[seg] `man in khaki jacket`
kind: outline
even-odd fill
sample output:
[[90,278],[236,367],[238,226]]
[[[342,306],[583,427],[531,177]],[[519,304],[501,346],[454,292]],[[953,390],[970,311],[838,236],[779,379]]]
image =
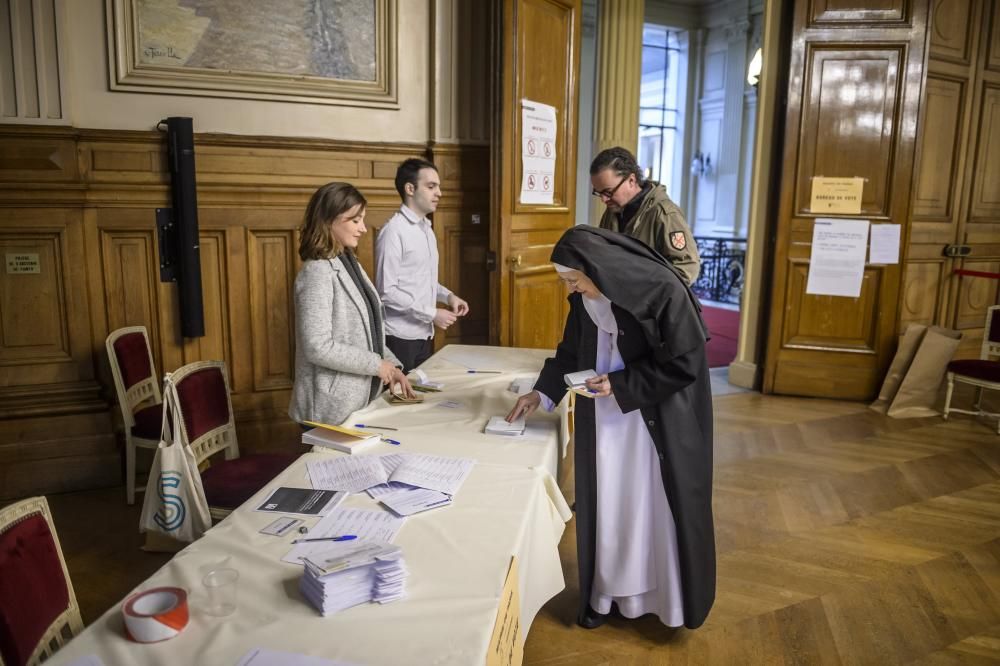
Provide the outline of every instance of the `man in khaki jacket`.
[[680,208],[668,197],[664,186],[654,181],[642,179],[642,171],[633,155],[623,147],[613,147],[600,152],[591,163],[590,172],[594,195],[600,198],[607,208],[600,221],[600,227],[624,233],[642,241],[664,256],[682,273],[689,286],[698,278],[701,262],[696,245]]

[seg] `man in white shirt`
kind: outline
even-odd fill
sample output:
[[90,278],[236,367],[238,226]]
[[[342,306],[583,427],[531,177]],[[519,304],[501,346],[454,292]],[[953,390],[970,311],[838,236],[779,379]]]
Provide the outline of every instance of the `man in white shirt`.
[[[434,326],[445,330],[469,310],[467,303],[438,282],[438,253],[435,235],[427,216],[435,211],[441,195],[439,174],[435,166],[426,160],[408,159],[398,167],[394,184],[402,200],[400,210],[394,214],[378,234],[375,246],[376,286],[385,307],[386,344],[403,364],[404,374],[418,366],[433,353]],[[447,304],[447,309],[438,307],[439,303]]]

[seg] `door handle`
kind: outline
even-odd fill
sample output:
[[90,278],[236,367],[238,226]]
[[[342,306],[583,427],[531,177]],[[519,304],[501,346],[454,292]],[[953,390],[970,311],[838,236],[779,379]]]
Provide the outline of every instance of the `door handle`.
[[972,247],[965,245],[959,245],[946,245],[943,249],[943,255],[949,257],[962,257],[969,256],[972,251]]
[[519,254],[509,258],[509,262],[512,268],[517,269],[515,268],[520,268],[523,262],[522,255]]

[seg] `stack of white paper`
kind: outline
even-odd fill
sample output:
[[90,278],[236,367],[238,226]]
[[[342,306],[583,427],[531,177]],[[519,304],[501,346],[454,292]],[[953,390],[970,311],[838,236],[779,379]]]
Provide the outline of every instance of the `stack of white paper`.
[[399,547],[382,542],[368,542],[348,548],[338,548],[326,554],[314,554],[303,559],[304,570],[300,585],[300,589],[306,598],[324,617],[366,602],[389,603],[405,596],[405,584],[408,573]]
[[525,422],[523,418],[508,423],[503,417],[495,416],[497,417],[491,417],[484,430],[485,434],[491,434],[507,436],[518,436],[523,434],[525,429]]
[[533,376],[527,377],[519,377],[512,381],[508,388],[508,390],[518,395],[522,395],[532,391],[534,386],[538,379],[537,375]]
[[331,460],[309,461],[306,467],[314,488],[361,492],[377,486],[379,492],[384,490],[383,486],[393,482],[434,490],[451,495],[455,495],[476,462],[472,459],[427,455],[393,454],[382,456],[339,457]]
[[353,453],[380,442],[382,438],[377,434],[367,434],[360,436],[324,428],[314,428],[303,433],[301,438],[302,444],[325,447],[348,453]]
[[586,397],[593,397],[593,391],[587,388],[585,381],[598,376],[595,370],[587,370],[577,372],[564,374],[564,379],[570,391]]
[[437,508],[449,506],[453,500],[452,496],[439,491],[399,484],[406,486],[387,493],[378,494],[377,498],[381,503],[390,509],[398,516],[407,516]]

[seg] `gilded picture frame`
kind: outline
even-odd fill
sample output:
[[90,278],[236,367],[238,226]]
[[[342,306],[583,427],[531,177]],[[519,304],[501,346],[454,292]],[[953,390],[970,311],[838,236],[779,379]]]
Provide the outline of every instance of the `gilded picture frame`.
[[399,109],[397,93],[397,0],[307,0],[273,3],[269,0],[106,0],[110,89],[118,91],[235,98]]

